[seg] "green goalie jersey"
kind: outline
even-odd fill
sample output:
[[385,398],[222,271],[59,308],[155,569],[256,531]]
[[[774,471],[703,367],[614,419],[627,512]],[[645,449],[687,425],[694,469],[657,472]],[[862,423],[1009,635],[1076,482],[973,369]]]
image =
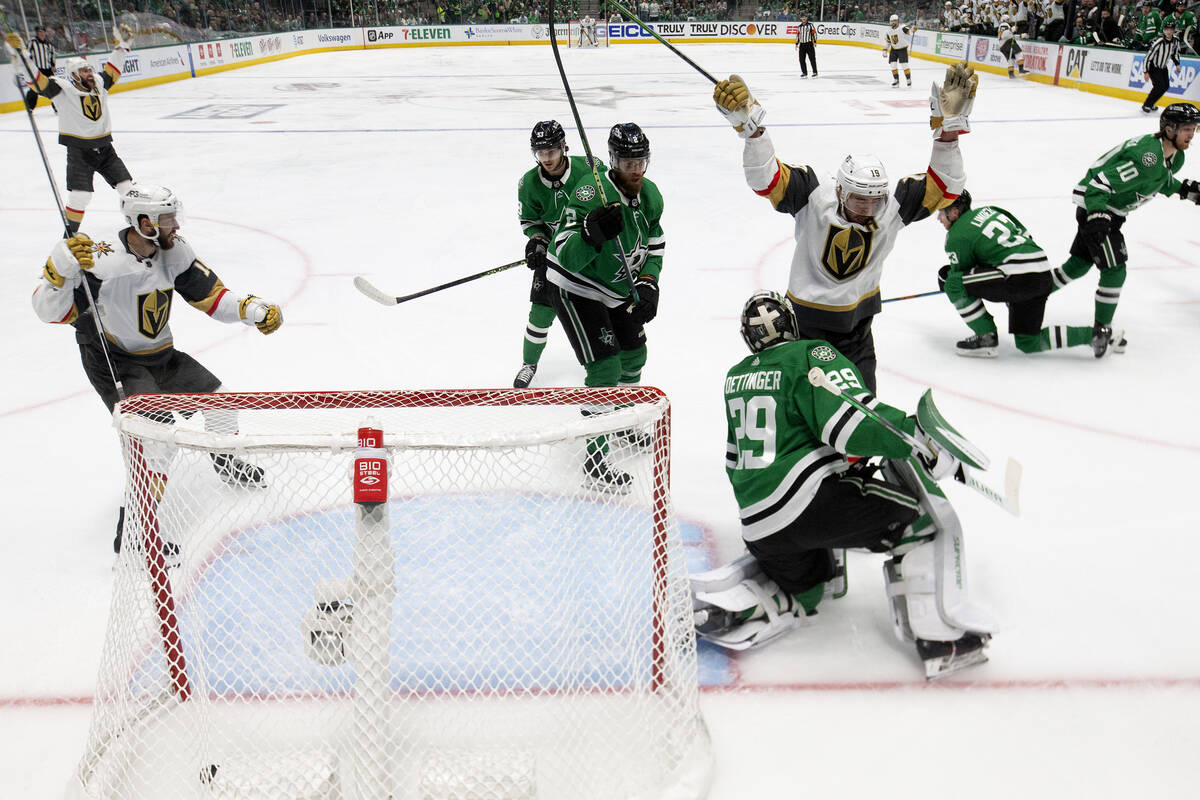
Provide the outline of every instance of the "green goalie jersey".
[[723,389],[728,425],[726,468],[740,511],[743,538],[749,542],[775,533],[796,519],[808,505],[823,479],[848,469],[846,455],[906,458],[913,452],[910,445],[839,397],[810,383],[807,375],[814,366],[824,371],[829,380],[907,433],[915,432],[915,420],[902,411],[877,401],[866,389],[862,376],[853,363],[825,341],[811,340],[785,343],[748,356],[728,371]]
[[1007,275],[1044,271],[1050,268],[1046,254],[1037,244],[1024,226],[1010,212],[995,206],[981,206],[963,213],[952,225],[947,233],[945,247],[951,268],[965,273],[981,267],[992,267]]
[[[591,171],[584,156],[571,156],[569,160],[569,168],[560,179],[553,180],[546,178],[538,165],[532,168],[519,179],[518,189],[519,218],[523,233],[530,238],[540,235],[548,241],[552,239],[563,211],[567,206],[570,188],[582,180],[592,181]],[[603,164],[598,164],[598,170],[602,176],[608,170]]]
[[1161,140],[1152,134],[1128,140],[1104,154],[1091,166],[1073,193],[1074,203],[1089,212],[1107,210],[1124,217],[1150,200],[1156,194],[1170,195],[1179,193],[1181,182],[1173,176],[1183,167],[1185,153],[1178,151],[1169,159],[1164,158]]
[[574,186],[548,256],[550,282],[573,294],[599,301],[612,309],[624,304],[629,296],[629,282],[624,275],[620,250],[624,251],[633,279],[645,275],[659,280],[665,243],[661,222],[664,206],[662,195],[652,180],[644,179],[638,197],[630,199],[620,193],[606,174],[601,179],[605,197],[611,202],[620,201],[625,228],[616,239],[605,242],[599,251],[582,239],[581,228],[586,213],[601,206],[600,194],[591,178]]

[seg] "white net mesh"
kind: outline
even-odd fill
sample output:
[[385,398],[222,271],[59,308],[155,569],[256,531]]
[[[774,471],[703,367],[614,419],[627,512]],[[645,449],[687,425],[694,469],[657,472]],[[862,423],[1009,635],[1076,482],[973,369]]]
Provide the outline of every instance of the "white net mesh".
[[[114,574],[114,597],[89,742],[71,791],[94,798],[256,798],[521,800],[704,796],[708,773],[707,736],[698,710],[695,645],[682,546],[668,497],[669,419],[667,399],[655,389],[140,395],[123,402],[117,415],[128,473],[124,543]],[[388,460],[387,503],[354,503],[352,476],[356,457],[373,455]],[[383,432],[383,450],[355,452],[359,429],[368,422]]]

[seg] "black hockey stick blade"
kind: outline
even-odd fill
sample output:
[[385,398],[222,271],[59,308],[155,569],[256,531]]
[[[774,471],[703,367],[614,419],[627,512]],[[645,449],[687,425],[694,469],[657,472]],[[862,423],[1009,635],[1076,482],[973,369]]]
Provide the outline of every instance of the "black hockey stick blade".
[[396,296],[385,293],[362,276],[356,276],[353,280],[354,286],[367,297],[383,305],[392,306],[420,297],[510,269],[525,264],[525,258],[505,264],[468,276],[408,295]]

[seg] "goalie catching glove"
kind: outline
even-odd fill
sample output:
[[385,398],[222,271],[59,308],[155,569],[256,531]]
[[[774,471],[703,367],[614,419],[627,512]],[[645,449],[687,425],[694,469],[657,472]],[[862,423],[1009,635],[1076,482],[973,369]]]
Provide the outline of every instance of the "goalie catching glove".
[[713,98],[718,110],[735,130],[742,139],[754,135],[761,127],[766,112],[753,96],[741,77],[737,75],[731,75],[729,79],[720,81],[714,87]]
[[972,68],[963,61],[947,67],[944,83],[941,87],[935,82],[931,84],[930,107],[930,124],[936,139],[944,133],[958,134],[970,132],[969,118],[978,86],[978,77]]
[[239,302],[239,317],[245,324],[254,326],[264,334],[270,334],[279,329],[283,321],[281,309],[277,305],[269,303],[253,295],[248,295]]

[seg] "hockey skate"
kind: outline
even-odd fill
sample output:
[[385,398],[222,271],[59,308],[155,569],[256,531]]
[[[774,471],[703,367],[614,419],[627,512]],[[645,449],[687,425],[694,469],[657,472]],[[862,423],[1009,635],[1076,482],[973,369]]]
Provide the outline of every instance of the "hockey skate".
[[631,488],[632,476],[611,466],[603,453],[597,451],[588,455],[584,463],[584,471],[585,475],[584,486],[598,491],[621,494],[627,493]]
[[[179,566],[181,561],[179,544],[161,538],[163,562],[167,568],[173,568]],[[125,518],[125,506],[120,506],[119,514],[113,546],[115,553],[119,555],[122,551],[123,541],[123,529]],[[141,552],[140,544],[134,539],[134,551]]]
[[223,482],[231,486],[249,488],[263,488],[267,486],[263,470],[230,454],[210,454],[213,462],[214,469]]
[[653,440],[650,434],[634,428],[630,428],[615,432],[612,436],[617,443],[639,452],[646,452],[650,450],[653,444]]
[[1094,355],[1098,359],[1104,357],[1108,351],[1118,354],[1125,353],[1127,342],[1122,328],[1115,331],[1110,326],[1097,323],[1094,327],[1091,343]]
[[922,639],[915,640],[918,654],[924,663],[927,680],[935,680],[957,672],[969,667],[988,662],[985,649],[991,635],[967,632],[959,639],[952,641],[933,641]]
[[911,88],[912,84],[912,80],[910,75],[906,75],[906,86]]
[[895,76],[891,85],[893,87],[898,87],[899,85],[899,75]]
[[537,364],[523,364],[513,380],[513,388],[529,388],[537,370]]
[[956,342],[956,354],[960,356],[978,358],[995,358],[998,354],[998,334],[994,332],[979,334]]

